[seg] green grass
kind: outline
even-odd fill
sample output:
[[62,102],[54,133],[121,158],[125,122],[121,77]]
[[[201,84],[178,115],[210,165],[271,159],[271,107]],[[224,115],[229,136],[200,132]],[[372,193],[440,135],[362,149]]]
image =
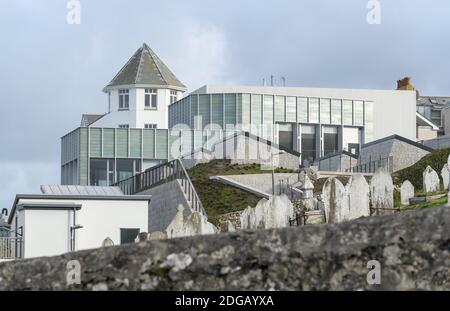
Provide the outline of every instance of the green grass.
[[393,174],[393,180],[396,185],[401,185],[405,180],[409,180],[413,184],[416,189],[420,191],[423,187],[422,182],[422,174],[427,166],[431,166],[439,175],[443,167],[447,162],[448,157],[450,153],[450,148],[446,148],[431,153],[427,155],[413,165],[409,167],[399,171]]
[[433,207],[444,206],[446,203],[447,205],[448,200],[447,196],[444,197],[430,202],[426,202],[419,204],[408,206],[402,206],[401,205],[400,210],[403,211],[415,209],[420,209]]
[[[229,213],[243,210],[249,206],[254,207],[262,199],[248,192],[208,179],[212,176],[223,175],[256,174],[269,173],[272,171],[261,170],[259,164],[243,165],[232,165],[230,160],[214,160],[207,163],[197,165],[187,171],[194,185],[207,214],[210,222],[218,226],[219,219],[221,215]],[[290,173],[292,170],[281,168],[275,170],[278,173]]]

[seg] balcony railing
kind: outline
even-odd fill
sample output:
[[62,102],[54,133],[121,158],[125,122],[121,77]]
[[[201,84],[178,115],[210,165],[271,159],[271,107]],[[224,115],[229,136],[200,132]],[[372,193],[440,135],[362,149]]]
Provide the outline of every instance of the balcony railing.
[[21,238],[9,237],[0,237],[0,259],[18,259],[23,257],[23,239]]
[[175,160],[152,167],[143,172],[132,177],[118,182],[113,185],[118,187],[127,195],[133,195],[155,187],[171,181],[178,180],[180,181],[181,187],[189,202],[193,210],[207,216],[199,197],[181,160],[175,158]]

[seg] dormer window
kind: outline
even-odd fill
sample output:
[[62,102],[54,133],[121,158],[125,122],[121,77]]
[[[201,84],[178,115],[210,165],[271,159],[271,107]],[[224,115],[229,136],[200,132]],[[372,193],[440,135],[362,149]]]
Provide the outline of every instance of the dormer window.
[[129,90],[127,89],[122,89],[124,90],[119,90],[119,110],[129,110]]
[[145,109],[157,109],[157,90],[155,89],[145,89]]
[[178,100],[177,91],[170,91],[170,104],[172,104],[176,102]]

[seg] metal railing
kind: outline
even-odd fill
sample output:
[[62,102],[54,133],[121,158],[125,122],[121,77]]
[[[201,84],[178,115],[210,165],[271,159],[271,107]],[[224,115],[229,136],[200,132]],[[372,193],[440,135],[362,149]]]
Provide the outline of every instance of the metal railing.
[[22,258],[23,256],[23,242],[22,238],[10,237],[0,237],[0,259],[15,259]]
[[112,185],[119,187],[125,195],[133,195],[155,187],[175,180],[179,180],[182,189],[193,210],[207,216],[200,199],[185,168],[180,159],[175,159],[175,160],[152,167],[143,172],[124,180],[118,182]]
[[281,180],[279,180],[279,184],[278,191],[279,189],[279,194],[285,193],[291,200],[302,196],[304,194],[301,190],[294,187],[292,186],[299,182],[299,173],[297,172]]
[[375,172],[378,168],[383,167],[388,170],[389,173],[393,173],[393,158],[392,156],[384,158],[381,158],[377,160],[362,164],[353,167],[345,170],[347,171],[346,172],[369,173],[375,173]]

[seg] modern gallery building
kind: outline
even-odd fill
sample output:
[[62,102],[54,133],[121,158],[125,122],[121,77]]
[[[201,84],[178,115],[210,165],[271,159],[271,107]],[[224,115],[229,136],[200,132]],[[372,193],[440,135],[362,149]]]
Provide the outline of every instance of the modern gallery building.
[[107,185],[124,179],[155,165],[184,155],[201,148],[211,149],[214,144],[237,131],[246,131],[291,150],[301,153],[301,163],[307,165],[322,157],[343,150],[357,154],[363,144],[395,134],[412,140],[416,139],[416,92],[407,90],[372,90],[255,86],[217,86],[207,85],[182,97],[186,88],[145,43],[133,56],[104,90],[108,96],[108,112],[103,115],[83,115],[81,126],[62,138],[62,184],[93,185]]

